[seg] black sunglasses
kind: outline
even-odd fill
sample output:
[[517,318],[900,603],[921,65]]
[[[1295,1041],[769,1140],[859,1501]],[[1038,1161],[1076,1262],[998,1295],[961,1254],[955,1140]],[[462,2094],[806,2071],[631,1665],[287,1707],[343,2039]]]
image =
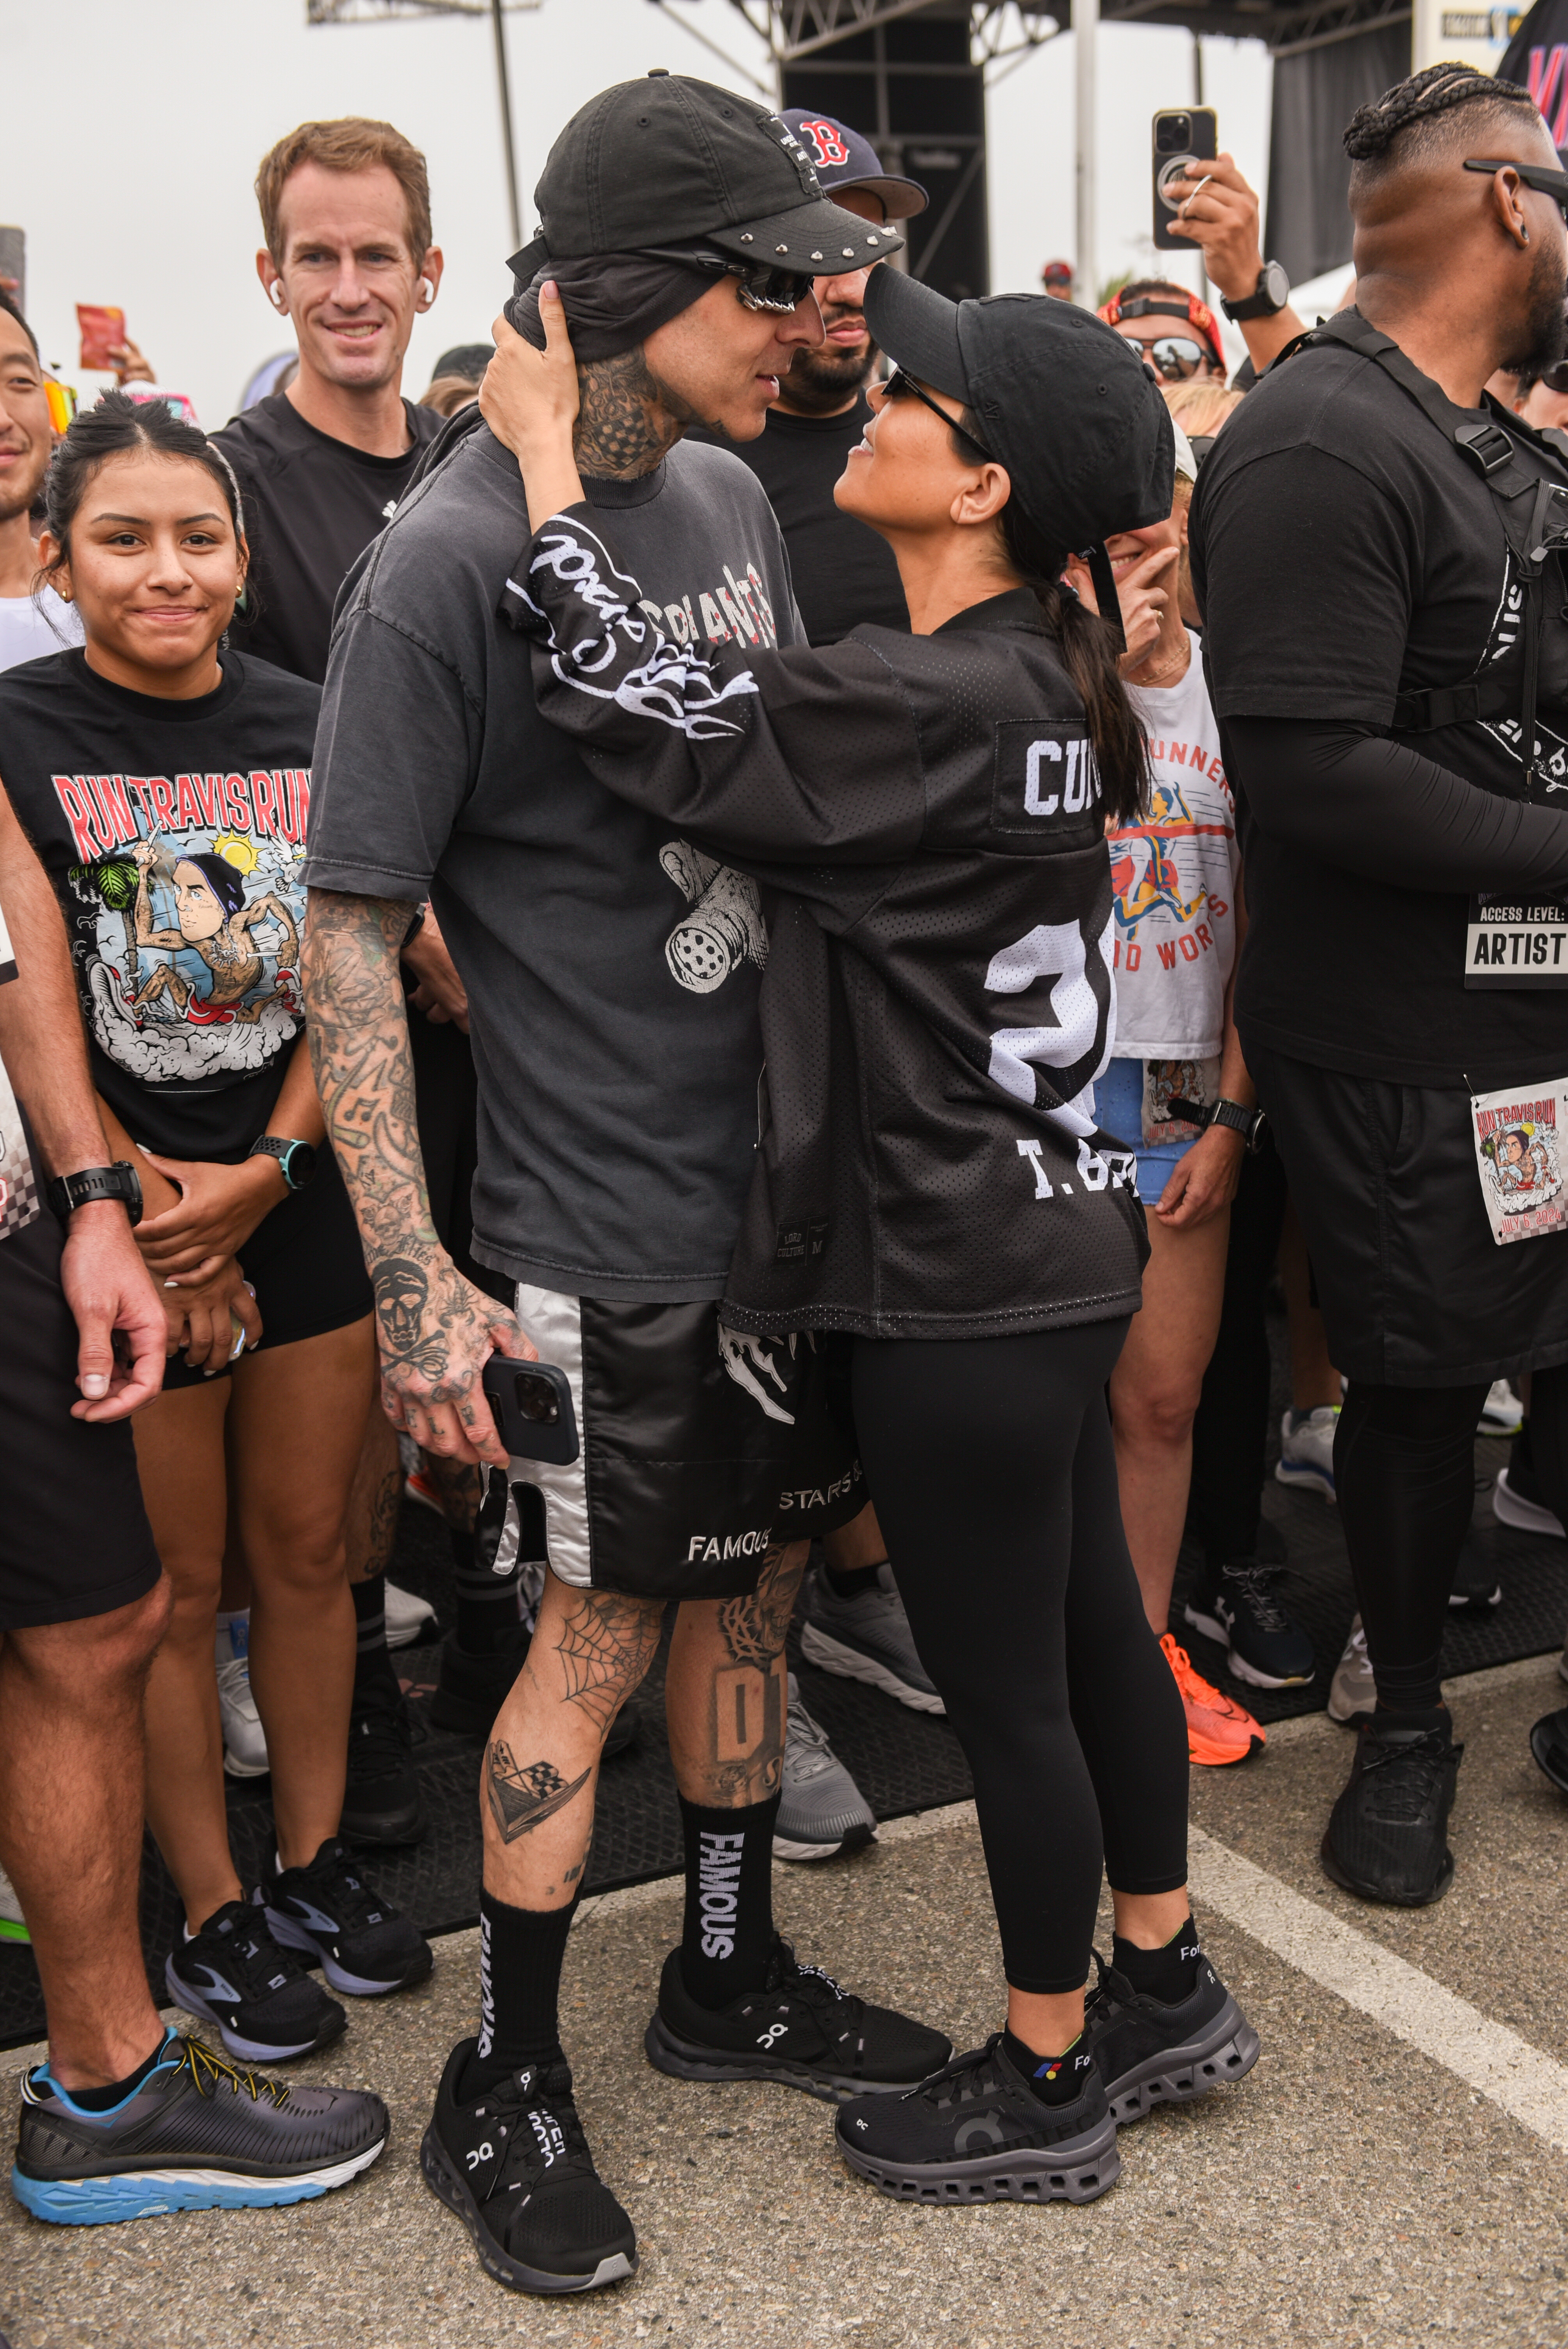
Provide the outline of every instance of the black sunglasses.
[[1568,358],[1542,371],[1537,380],[1550,391],[1559,395],[1568,393]]
[[891,400],[907,395],[913,396],[923,404],[947,426],[975,448],[986,461],[1000,463],[964,426],[958,418],[950,415],[934,399],[901,367],[896,367],[882,386],[884,398]]
[[674,261],[716,277],[727,275],[738,280],[738,299],[750,310],[789,316],[811,291],[815,276],[764,263],[738,260],[715,247],[699,245],[692,247],[640,247],[649,257]]
[[1215,366],[1214,355],[1206,346],[1182,336],[1167,336],[1141,346],[1144,357],[1161,379],[1167,381],[1183,381],[1191,379],[1202,366]]
[[1521,181],[1533,191],[1553,197],[1568,221],[1568,174],[1544,167],[1525,164],[1509,160],[1467,159],[1460,167],[1467,171],[1492,174],[1501,170],[1512,170]]

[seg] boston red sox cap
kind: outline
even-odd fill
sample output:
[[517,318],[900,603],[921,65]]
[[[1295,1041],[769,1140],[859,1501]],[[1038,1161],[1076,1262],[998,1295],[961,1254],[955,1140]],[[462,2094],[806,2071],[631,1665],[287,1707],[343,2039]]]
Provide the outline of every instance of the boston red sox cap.
[[779,117],[804,146],[824,191],[830,196],[848,189],[864,189],[880,197],[887,221],[904,220],[925,211],[930,201],[925,188],[907,177],[887,173],[869,140],[836,118],[802,109],[785,109]]
[[512,264],[520,274],[553,258],[676,247],[700,242],[762,269],[822,276],[864,267],[902,247],[898,231],[844,212],[824,194],[806,150],[785,121],[762,102],[663,69],[602,91],[574,116],[556,139],[535,191],[541,235]]

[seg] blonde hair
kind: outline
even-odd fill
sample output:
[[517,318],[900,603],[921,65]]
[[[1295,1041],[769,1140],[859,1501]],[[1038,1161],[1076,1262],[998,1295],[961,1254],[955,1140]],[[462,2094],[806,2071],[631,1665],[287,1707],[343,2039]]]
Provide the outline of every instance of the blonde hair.
[[1172,419],[1191,437],[1212,437],[1244,396],[1240,390],[1231,389],[1218,384],[1195,380],[1161,388],[1161,397],[1165,399]]
[[448,419],[478,398],[479,385],[464,376],[447,375],[436,378],[418,399],[418,404],[432,409]]
[[427,168],[424,154],[389,123],[371,119],[351,117],[301,124],[275,144],[260,163],[254,186],[267,249],[273,263],[281,266],[280,210],[284,185],[294,171],[309,162],[329,171],[350,173],[380,167],[391,171],[402,191],[406,203],[407,243],[417,267],[433,241]]

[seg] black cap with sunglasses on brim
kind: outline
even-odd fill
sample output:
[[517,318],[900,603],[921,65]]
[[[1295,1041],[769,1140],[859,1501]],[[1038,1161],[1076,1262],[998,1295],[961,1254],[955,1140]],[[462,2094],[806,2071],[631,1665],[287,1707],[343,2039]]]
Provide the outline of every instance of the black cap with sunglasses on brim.
[[859,270],[903,247],[898,230],[844,211],[824,194],[807,150],[786,121],[764,104],[696,79],[655,70],[641,80],[613,86],[579,110],[554,141],[535,193],[542,226],[532,242],[510,261],[519,290],[506,308],[511,324],[542,348],[536,288],[548,274],[559,284],[576,356],[590,362],[627,349],[693,303],[718,277],[735,278],[740,302],[758,310],[789,314],[810,290],[813,278]]
[[1008,472],[1013,496],[1043,548],[1062,558],[1080,551],[1088,564],[1101,616],[1118,627],[1119,607],[1105,539],[1166,520],[1173,502],[1174,436],[1169,411],[1137,348],[1088,312],[1042,295],[1013,294],[953,302],[899,271],[877,269],[868,280],[863,305],[869,331],[904,377],[970,411],[975,446]]

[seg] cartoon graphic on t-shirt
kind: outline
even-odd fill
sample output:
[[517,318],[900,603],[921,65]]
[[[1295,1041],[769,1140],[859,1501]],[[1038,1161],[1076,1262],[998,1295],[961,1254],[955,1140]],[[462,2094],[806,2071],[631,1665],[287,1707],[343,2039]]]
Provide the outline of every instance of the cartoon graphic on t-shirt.
[[681,839],[665,843],[660,852],[661,867],[688,900],[689,911],[666,940],[665,952],[670,973],[684,988],[704,994],[716,990],[739,964],[749,959],[759,970],[766,965],[769,941],[755,881],[723,865]]
[[304,893],[301,877],[309,794],[309,771],[256,771],[247,776],[54,777],[55,788],[84,860],[70,868],[70,883],[81,908],[72,926],[85,1013],[97,1043],[116,1064],[143,1082],[215,1081],[263,1070],[304,1026],[298,978]]
[[1171,840],[1160,835],[1177,824],[1185,827],[1185,837],[1195,836],[1195,821],[1179,788],[1156,782],[1152,787],[1147,826],[1113,834],[1112,886],[1116,895],[1116,924],[1130,937],[1135,935],[1140,922],[1157,908],[1165,907],[1181,926],[1191,921],[1204,905],[1208,895],[1201,878],[1191,895],[1184,890]]
[[1513,1216],[1541,1207],[1563,1188],[1557,1158],[1557,1136],[1553,1126],[1544,1122],[1526,1121],[1517,1125],[1500,1129],[1484,1136],[1480,1147],[1501,1213]]

